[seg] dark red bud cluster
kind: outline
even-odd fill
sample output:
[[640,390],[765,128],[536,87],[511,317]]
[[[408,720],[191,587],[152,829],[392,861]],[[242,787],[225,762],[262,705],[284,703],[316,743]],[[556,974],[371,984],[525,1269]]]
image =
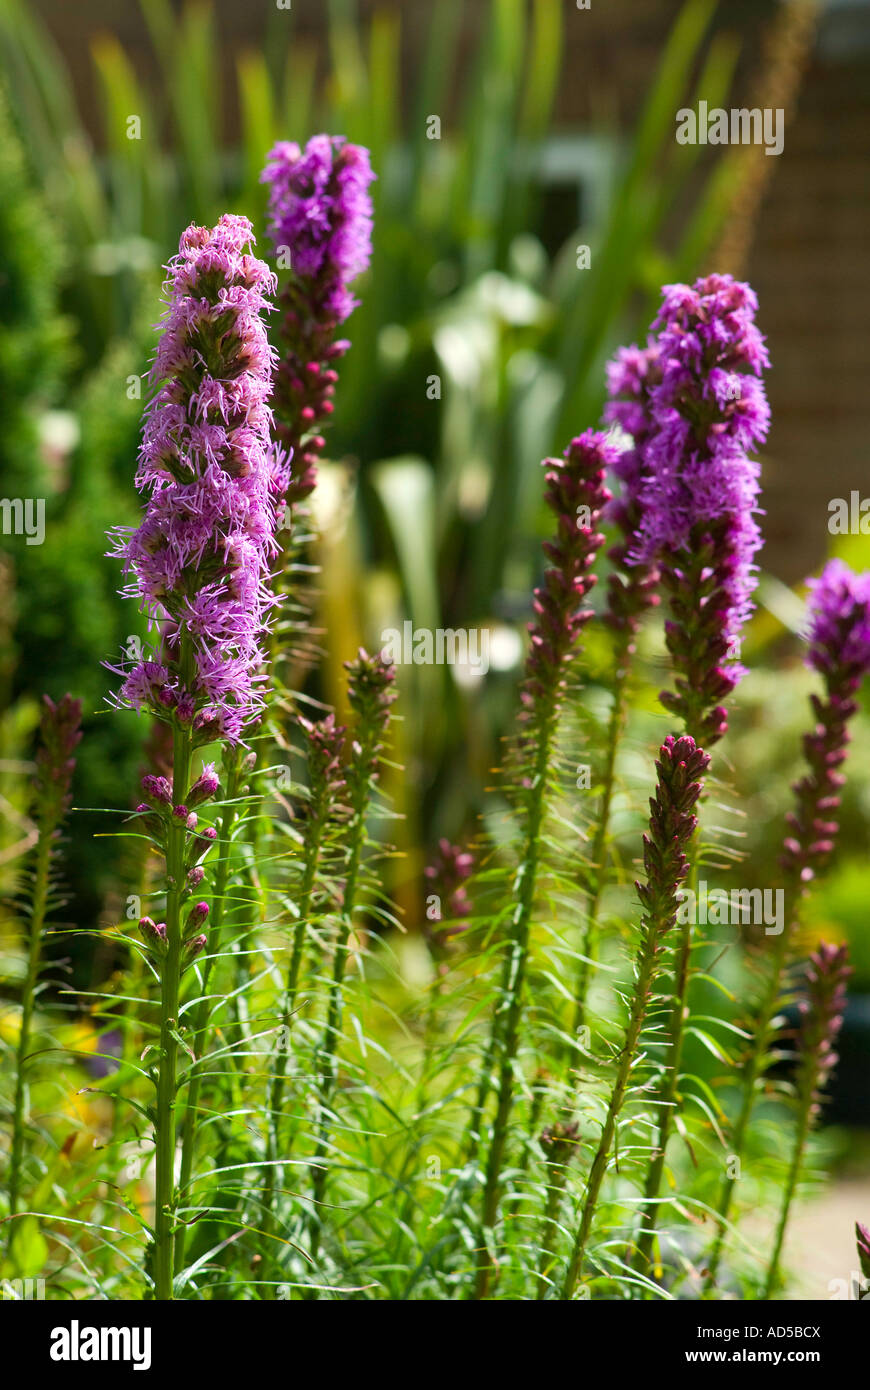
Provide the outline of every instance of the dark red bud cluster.
[[75,766],[74,751],[81,739],[81,702],[66,694],[56,704],[48,695],[43,696],[43,711],[40,725],[39,744],[35,759],[37,770],[35,781],[36,813],[44,832],[50,835],[59,825],[71,803],[71,784]]
[[635,884],[644,910],[645,929],[660,938],[675,921],[678,908],[677,891],[688,871],[688,861],[684,851],[698,824],[694,809],[703,788],[703,778],[710,763],[710,757],[688,734],[678,738],[669,735],[662,745],[656,762],[657,782],[655,795],[650,800],[649,832],[643,839],[645,881]]
[[728,729],[727,712],[722,702],[728,698],[742,675],[740,667],[726,664],[730,656],[729,643],[725,635],[731,602],[727,586],[736,562],[727,519],[696,525],[689,550],[662,563],[661,586],[669,594],[672,617],[665,624],[665,640],[676,674],[674,691],[660,691],[659,699],[665,709],[682,720],[687,731],[707,748],[718,741]]
[[574,654],[579,634],[592,613],[582,602],[596,581],[591,569],[604,538],[600,528],[602,513],[611,496],[604,484],[609,453],[605,435],[590,431],[573,441],[562,459],[545,459],[546,476],[545,499],[557,518],[556,536],[543,547],[550,562],[541,585],[534,591],[533,606],[536,617],[529,626],[530,644],[521,698],[528,719],[543,700],[558,702],[564,689],[566,668]]

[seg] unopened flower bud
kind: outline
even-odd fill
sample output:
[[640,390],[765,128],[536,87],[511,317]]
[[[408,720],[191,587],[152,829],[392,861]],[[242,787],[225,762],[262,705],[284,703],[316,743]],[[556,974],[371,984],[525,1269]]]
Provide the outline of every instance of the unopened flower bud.
[[170,805],[172,800],[172,787],[170,782],[166,777],[149,774],[142,778],[142,788],[149,803],[157,808]]
[[139,930],[146,944],[154,948],[161,954],[165,953],[168,945],[167,938],[167,929],[165,923],[155,923],[149,916],[143,916],[138,923]]
[[200,934],[185,943],[185,963],[192,961],[206,946],[207,939],[204,934]]
[[194,782],[189,791],[185,802],[190,810],[216,795],[219,785],[219,779],[213,764],[206,764],[203,768],[199,778]]
[[209,913],[209,904],[201,900],[190,911],[187,917],[185,929],[185,935],[198,929],[205,921]]

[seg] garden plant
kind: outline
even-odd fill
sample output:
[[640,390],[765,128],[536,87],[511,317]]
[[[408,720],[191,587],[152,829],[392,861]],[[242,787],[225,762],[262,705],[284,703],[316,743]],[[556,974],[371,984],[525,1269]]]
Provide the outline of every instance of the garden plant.
[[[191,125],[175,37],[211,72],[208,10],[143,4],[186,140],[178,167],[163,166],[157,148],[110,151],[114,205],[51,121],[33,121],[56,173],[40,203],[16,137],[23,109],[40,110],[40,70],[53,61],[11,0],[0,0],[0,35],[13,77],[0,91],[0,220],[11,325],[0,343],[4,473],[20,480],[38,453],[29,408],[51,398],[74,356],[71,316],[100,364],[86,379],[68,489],[48,518],[51,555],[0,565],[0,596],[20,590],[0,618],[3,695],[19,658],[46,676],[42,704],[6,702],[1,723],[4,888],[0,1098],[0,1280],[10,1289],[39,1278],[49,1300],[770,1301],[793,1292],[789,1223],[833,1155],[822,1131],[853,972],[848,945],[819,900],[855,845],[853,786],[867,749],[862,703],[870,661],[870,573],[836,555],[779,605],[791,618],[773,653],[761,560],[765,520],[760,458],[770,427],[764,309],[750,284],[710,261],[737,167],[726,163],[699,193],[692,150],[669,154],[660,184],[646,178],[712,12],[702,0],[681,9],[604,226],[598,286],[547,295],[533,262],[534,188],[497,159],[508,116],[532,146],[551,103],[562,29],[548,0],[533,5],[531,73],[519,83],[523,30],[498,2],[478,62],[503,111],[482,110],[493,158],[457,158],[451,220],[431,194],[435,158],[420,142],[404,185],[388,157],[391,130],[359,127],[353,27],[330,10],[341,76],[328,128],[314,134],[304,49],[289,81],[240,63],[245,159],[235,188],[223,177],[207,122]],[[448,382],[464,352],[477,353],[479,400],[449,390],[439,476],[405,446],[401,381]],[[785,748],[786,777],[743,755],[740,699],[787,662],[797,674],[789,727],[761,707],[761,735]],[[60,212],[79,233],[63,254],[93,269],[91,232],[120,259],[104,282],[83,270],[60,303],[64,258],[44,230]],[[142,97],[121,52],[107,39],[95,51],[109,118]],[[684,245],[667,261],[655,252],[670,195],[691,187],[697,203]],[[697,90],[727,93],[736,56],[720,36],[707,53]],[[135,272],[140,213],[152,248],[171,240],[162,279]],[[870,1281],[870,1212],[853,1212],[855,1266]],[[383,18],[371,41],[386,84],[395,35]],[[55,687],[45,634],[58,619],[67,631]],[[433,277],[462,263],[444,304],[431,303]],[[745,830],[746,803],[765,807],[764,834]],[[441,68],[433,59],[420,109],[435,103]],[[437,36],[441,62],[450,54],[450,5]],[[38,226],[31,245],[7,209]],[[631,305],[641,331],[619,339]]]

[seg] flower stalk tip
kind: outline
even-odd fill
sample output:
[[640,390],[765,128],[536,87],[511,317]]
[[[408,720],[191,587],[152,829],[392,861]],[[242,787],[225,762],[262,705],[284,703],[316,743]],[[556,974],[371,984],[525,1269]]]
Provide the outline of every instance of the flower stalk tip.
[[317,465],[326,443],[319,429],[332,413],[337,376],[335,365],[351,344],[336,334],[358,303],[350,287],[370,263],[373,216],[369,187],[374,178],[366,148],[323,134],[314,136],[303,149],[296,143],[280,142],[271,150],[261,180],[269,186],[269,232],[280,264],[289,259],[289,275],[282,291],[278,327],[283,352],[276,380],[277,431],[284,453],[272,479],[275,492],[292,507],[305,499],[315,487]]

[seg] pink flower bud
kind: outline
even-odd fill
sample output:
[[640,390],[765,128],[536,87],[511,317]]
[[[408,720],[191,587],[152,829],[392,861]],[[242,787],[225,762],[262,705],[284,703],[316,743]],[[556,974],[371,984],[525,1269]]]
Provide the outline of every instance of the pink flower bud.
[[194,782],[189,791],[186,800],[187,807],[192,809],[215,795],[219,786],[219,779],[214,764],[206,764],[203,768],[199,778]]
[[166,777],[149,774],[142,778],[142,788],[150,804],[158,808],[162,806],[170,806],[172,799],[172,788],[171,783]]
[[189,912],[186,923],[186,933],[198,929],[205,921],[209,913],[209,904],[203,901],[196,904]]

